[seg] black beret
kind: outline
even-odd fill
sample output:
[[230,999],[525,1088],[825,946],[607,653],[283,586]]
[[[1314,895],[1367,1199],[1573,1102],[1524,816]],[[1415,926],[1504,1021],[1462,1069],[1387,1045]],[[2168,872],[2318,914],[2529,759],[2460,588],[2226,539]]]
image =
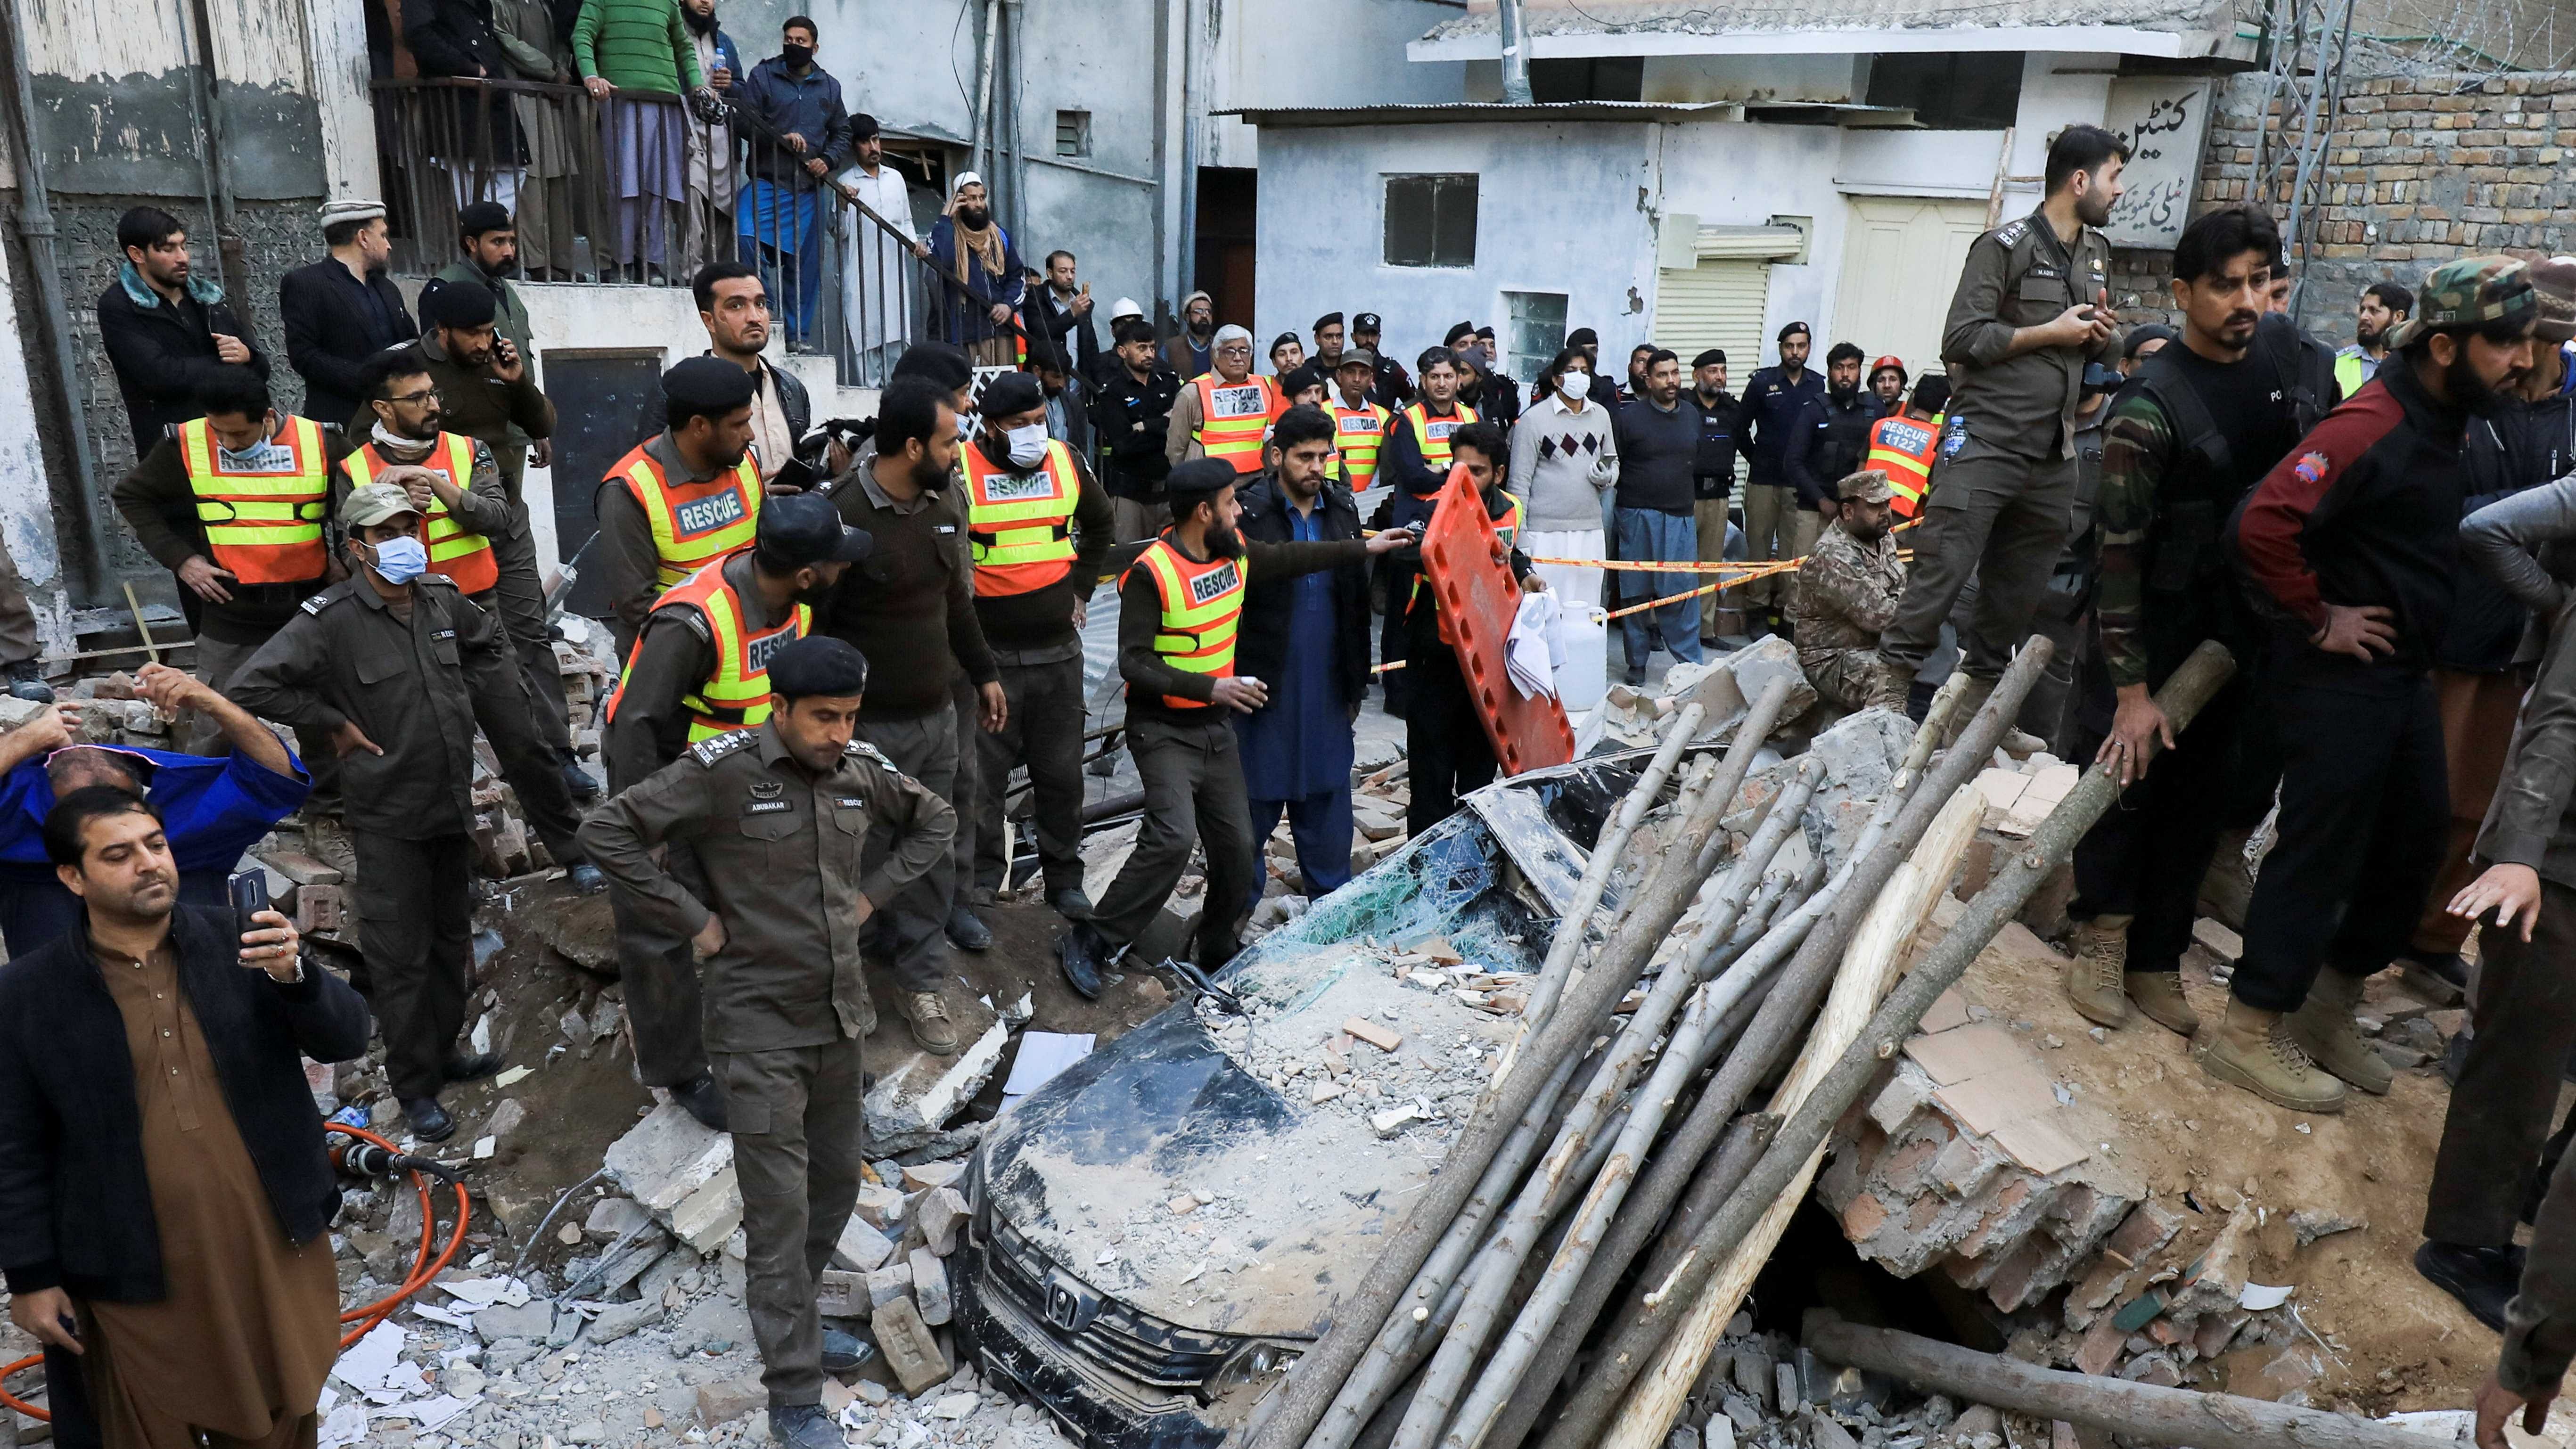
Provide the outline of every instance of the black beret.
[[731,362],[708,355],[684,360],[664,374],[663,387],[666,398],[708,414],[724,413],[752,402],[757,388],[752,374]]
[[1280,380],[1280,390],[1291,397],[1309,388],[1326,387],[1328,383],[1323,373],[1310,361],[1284,374]]
[[2124,357],[2135,357],[2141,348],[2153,342],[2172,343],[2180,335],[2171,327],[2160,324],[2144,324],[2129,331],[2124,340]]
[[1166,491],[1175,509],[1182,509],[1239,481],[1241,476],[1230,462],[1223,459],[1199,458],[1184,462],[1173,468],[1166,481]]
[[1338,311],[1332,311],[1324,314],[1316,319],[1312,329],[1319,332],[1327,326],[1339,326],[1344,324],[1344,314]]
[[459,235],[465,237],[477,237],[492,231],[514,229],[514,222],[509,209],[497,201],[486,200],[473,203],[463,208],[458,215]]
[[773,693],[791,699],[816,696],[843,697],[864,695],[869,667],[863,653],[845,640],[830,636],[809,636],[784,644],[772,654],[766,671]]
[[1011,416],[1045,406],[1043,389],[1034,376],[1025,372],[1009,372],[995,376],[987,386],[979,401],[978,410],[987,418]]
[[1454,347],[1461,338],[1474,337],[1475,331],[1472,322],[1462,321],[1453,325],[1444,336],[1443,345]]
[[970,383],[974,372],[973,364],[963,350],[951,344],[924,341],[909,345],[892,370],[892,377],[922,377],[946,390],[953,391]]
[[1712,365],[1725,366],[1728,358],[1722,348],[1710,348],[1698,354],[1692,364],[1694,370]]
[[1595,330],[1587,327],[1576,329],[1567,335],[1565,345],[1571,347],[1597,346],[1599,341]]
[[435,327],[471,328],[492,325],[496,316],[496,299],[489,287],[477,283],[432,281],[421,293],[418,310],[422,324]]

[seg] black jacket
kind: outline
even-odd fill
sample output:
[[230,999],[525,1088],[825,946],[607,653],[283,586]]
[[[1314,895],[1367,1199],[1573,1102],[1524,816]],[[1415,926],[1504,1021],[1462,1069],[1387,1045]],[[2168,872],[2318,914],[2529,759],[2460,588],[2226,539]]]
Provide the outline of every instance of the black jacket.
[[1051,285],[1031,286],[1029,294],[1036,302],[1037,317],[1029,320],[1043,320],[1043,332],[1070,352],[1070,362],[1073,373],[1087,379],[1097,377],[1101,354],[1093,324],[1097,310],[1076,315],[1068,304],[1060,303]]
[[[76,1297],[117,1302],[156,1302],[168,1292],[141,1140],[141,1121],[123,1018],[98,973],[85,921],[79,930],[0,968],[0,1219],[0,1264],[13,1294],[60,1286]],[[304,982],[283,986],[239,964],[230,913],[181,905],[171,918],[180,982],[212,1055],[227,1105],[287,1238],[305,1244],[326,1230],[340,1200],[319,1117],[297,1054],[328,1062],[356,1059],[367,1049],[371,1022],[364,1002],[347,983],[309,962]]]
[[1755,485],[1794,486],[1796,480],[1790,470],[1790,450],[1797,431],[1796,421],[1808,402],[1826,391],[1823,376],[1811,369],[1802,369],[1798,383],[1791,385],[1777,366],[1757,370],[1748,381],[1739,408],[1735,437],[1749,464],[1748,481]]
[[1693,468],[1695,497],[1702,501],[1722,501],[1728,499],[1733,488],[1737,453],[1735,429],[1740,404],[1737,398],[1721,389],[1714,404],[1704,403],[1695,388],[1685,390],[1683,396],[1698,409],[1700,420],[1699,446]]
[[[494,28],[491,0],[400,0],[404,41],[424,77],[507,80],[516,78]],[[447,132],[459,159],[514,166],[522,159],[515,109],[508,94],[484,86],[433,90],[430,113],[436,125]],[[569,29],[555,32],[568,38]]]
[[307,384],[303,415],[329,422],[352,418],[360,409],[359,373],[364,363],[379,350],[419,338],[420,332],[393,280],[381,271],[370,275],[365,286],[385,307],[381,315],[364,305],[354,278],[340,261],[327,255],[320,261],[287,273],[281,278],[279,302],[290,364]]
[[[1237,672],[1269,681],[1281,678],[1286,661],[1293,578],[1251,576],[1240,621]],[[1335,626],[1339,673],[1346,703],[1362,700],[1370,677],[1369,604],[1366,564],[1356,562],[1335,567],[1331,574],[1336,609]],[[1280,544],[1294,540],[1286,497],[1274,475],[1266,474],[1241,496],[1239,530],[1247,539]],[[1338,483],[1327,483],[1318,502],[1322,540],[1335,541],[1361,538],[1361,522],[1352,493]]]
[[1796,485],[1798,507],[1816,511],[1824,500],[1835,495],[1836,484],[1858,469],[1867,452],[1869,427],[1884,415],[1884,404],[1866,388],[1839,399],[1829,389],[1804,405],[1788,445],[1788,479]]
[[1146,502],[1160,497],[1171,468],[1166,452],[1170,412],[1182,384],[1176,372],[1158,362],[1142,384],[1114,356],[1087,403],[1101,452],[1103,484],[1111,495]]
[[100,297],[96,311],[101,340],[116,373],[138,460],[149,453],[168,425],[201,416],[194,404],[194,393],[221,364],[213,333],[235,336],[250,349],[249,365],[265,380],[271,365],[250,331],[223,300],[221,288],[191,277],[192,319],[147,286],[130,263]]

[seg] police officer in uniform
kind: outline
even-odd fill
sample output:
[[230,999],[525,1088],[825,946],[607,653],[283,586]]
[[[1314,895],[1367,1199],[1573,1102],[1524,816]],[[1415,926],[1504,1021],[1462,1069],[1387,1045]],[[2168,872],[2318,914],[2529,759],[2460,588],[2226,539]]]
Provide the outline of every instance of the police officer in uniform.
[[2046,197],[2036,211],[1973,242],[1945,326],[1942,353],[1953,369],[1953,396],[1903,602],[1880,644],[1885,665],[1877,704],[1902,709],[1908,686],[1972,575],[1980,587],[1974,623],[1961,643],[1969,684],[1954,717],[1954,732],[1976,713],[2026,633],[2064,542],[2076,479],[2074,420],[2087,361],[2113,362],[2119,345],[2107,290],[2110,244],[2100,231],[2120,193],[2129,144],[2100,127],[2075,124],[2052,141],[2045,168]]
[[976,440],[960,448],[976,611],[1008,705],[1002,730],[973,736],[980,766],[972,800],[977,818],[973,882],[979,901],[1006,885],[1004,788],[1015,764],[1028,768],[1037,846],[1049,904],[1069,920],[1088,915],[1091,904],[1082,889],[1082,751],[1086,720],[1080,628],[1113,540],[1113,506],[1076,451],[1047,436],[1044,398],[1037,382],[1022,372],[995,377],[980,402],[985,424]]
[[387,1048],[387,1076],[416,1137],[440,1142],[455,1129],[438,1096],[445,1084],[489,1076],[502,1065],[499,1055],[457,1050],[471,983],[474,739],[478,727],[490,739],[531,825],[556,861],[570,864],[575,890],[587,894],[606,885],[574,843],[576,820],[563,781],[536,735],[516,655],[494,619],[468,602],[446,576],[429,572],[423,516],[403,488],[381,483],[353,489],[339,508],[353,574],[306,600],[235,678],[226,695],[254,715],[313,730],[338,750],[358,872],[355,889],[366,985]]
[[[841,1449],[842,1432],[820,1407],[824,1371],[855,1367],[862,1348],[852,1336],[822,1330],[816,1289],[854,1205],[863,1157],[861,1042],[877,1022],[861,961],[862,926],[885,903],[944,858],[957,821],[950,807],[853,734],[869,671],[861,653],[842,639],[811,636],[781,645],[768,662],[773,708],[761,726],[702,738],[672,764],[609,800],[582,827],[582,839],[616,882],[640,899],[665,929],[690,940],[704,972],[705,1036],[729,1121],[744,1205],[746,1303],[761,1356],[773,1437],[794,1449]],[[656,846],[685,844],[703,876],[690,883],[656,863]],[[893,850],[874,865],[865,847],[872,832],[891,833]]]
[[1245,539],[1237,530],[1236,472],[1222,459],[1195,459],[1176,467],[1167,482],[1176,522],[1141,553],[1120,584],[1119,668],[1128,686],[1128,735],[1146,797],[1145,817],[1135,850],[1089,920],[1075,922],[1056,947],[1069,983],[1086,998],[1099,995],[1102,969],[1116,960],[1159,912],[1188,864],[1193,844],[1204,844],[1207,858],[1207,905],[1195,944],[1198,965],[1213,971],[1234,956],[1256,864],[1246,789],[1230,713],[1255,711],[1268,701],[1263,681],[1235,676],[1234,655],[1247,574],[1280,578],[1333,567],[1410,545],[1414,535],[1400,525],[1371,539],[1267,543]]
[[[761,509],[754,543],[704,567],[666,593],[648,616],[605,717],[601,746],[612,792],[629,788],[671,763],[690,745],[734,731],[758,728],[772,710],[766,663],[778,648],[812,632],[812,600],[827,592],[849,566],[868,556],[870,535],[843,527],[827,499],[797,492],[772,500]],[[662,928],[641,900],[612,885],[610,903],[639,1070],[645,1085],[662,1087],[710,1128],[725,1128],[721,1093],[709,1074],[702,1030],[699,980],[686,938]],[[665,867],[683,879],[695,880],[695,864],[683,846],[672,846]]]
[[706,355],[682,361],[663,375],[667,429],[635,447],[610,468],[595,492],[596,556],[621,654],[631,650],[635,635],[661,594],[704,565],[751,543],[765,490],[750,451],[756,383],[751,374],[723,359]]

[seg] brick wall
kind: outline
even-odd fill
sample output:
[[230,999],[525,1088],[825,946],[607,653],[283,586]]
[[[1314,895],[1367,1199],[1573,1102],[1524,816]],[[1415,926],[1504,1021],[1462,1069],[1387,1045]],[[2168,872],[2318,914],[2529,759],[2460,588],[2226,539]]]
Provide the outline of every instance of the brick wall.
[[[2534,258],[2576,248],[2576,184],[2567,164],[2576,146],[2576,71],[2525,73],[2481,81],[2456,77],[2392,77],[2355,81],[2347,92],[2344,118],[2325,155],[2321,203],[2306,269],[2304,320],[2317,335],[2338,343],[2349,341],[2349,318],[2363,287],[2391,278],[2412,288],[2435,266],[2459,256],[2500,252]],[[2198,209],[2248,199],[2248,176],[2260,122],[2280,119],[2260,115],[2261,76],[2248,74],[2222,82],[2206,142]],[[2113,297],[2130,321],[2165,315],[2170,253],[2123,249],[2114,258]],[[2286,218],[2285,193],[2268,199],[2278,217]]]

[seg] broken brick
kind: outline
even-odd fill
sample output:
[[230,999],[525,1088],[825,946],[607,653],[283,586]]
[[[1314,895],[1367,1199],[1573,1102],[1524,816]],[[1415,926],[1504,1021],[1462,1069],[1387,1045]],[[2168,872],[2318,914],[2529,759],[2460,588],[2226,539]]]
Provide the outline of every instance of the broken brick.
[[1342,1031],[1356,1040],[1363,1041],[1383,1052],[1392,1054],[1403,1042],[1400,1034],[1363,1017],[1354,1016],[1343,1022]]
[[907,1395],[915,1396],[950,1377],[950,1370],[931,1329],[910,1297],[898,1298],[875,1311],[871,1321],[872,1336]]

